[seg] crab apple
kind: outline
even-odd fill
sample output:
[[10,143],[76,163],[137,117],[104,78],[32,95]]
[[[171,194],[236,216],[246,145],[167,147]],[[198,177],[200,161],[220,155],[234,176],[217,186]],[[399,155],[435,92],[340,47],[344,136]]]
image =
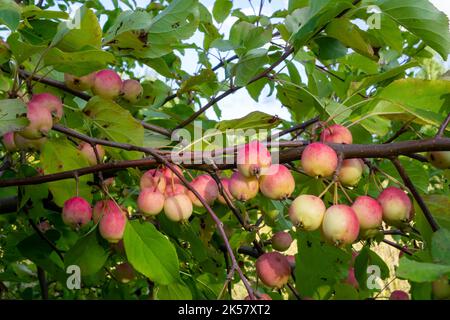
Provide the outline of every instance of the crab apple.
[[137,202],[139,208],[144,214],[148,216],[155,215],[159,214],[162,210],[164,206],[165,197],[160,191],[147,188],[141,191],[138,197]]
[[262,175],[259,180],[259,184],[261,193],[266,197],[270,199],[276,200],[280,200],[288,198],[291,195],[295,188],[295,181],[289,169],[283,165],[278,164],[274,164],[267,170],[267,174]]
[[349,268],[348,274],[346,279],[345,282],[346,283],[350,285],[356,289],[360,288],[359,287],[359,284],[357,280],[355,275],[355,271],[354,267],[350,267],[352,268]]
[[[229,188],[230,178],[223,178],[222,177],[221,182],[223,189],[223,193],[225,193],[228,198],[232,201],[233,199],[233,197],[229,190]],[[222,204],[227,205],[227,203],[223,195],[219,192],[218,197],[218,201]]]
[[90,90],[94,83],[95,77],[95,72],[94,72],[84,76],[77,76],[69,74],[64,74],[64,81],[67,87],[68,87],[73,90],[82,91]]
[[382,224],[382,216],[383,218],[382,208],[378,201],[368,196],[358,196],[351,207],[355,212],[358,218],[360,229],[363,230],[378,229]]
[[121,94],[123,98],[127,101],[131,103],[136,103],[141,98],[143,91],[143,89],[139,81],[133,79],[129,79],[122,82]]
[[6,150],[11,152],[17,150],[17,148],[14,139],[14,132],[12,131],[10,132],[8,132],[3,135],[3,139],[2,140]]
[[450,283],[448,277],[449,276],[444,275],[439,279],[432,282],[432,290],[433,298],[439,300],[445,300],[450,299]]
[[109,210],[105,210],[101,219],[99,223],[99,230],[102,237],[111,243],[116,243],[123,238],[124,233],[127,221],[127,217],[125,212],[121,208],[117,206],[110,206]]
[[337,167],[338,162],[338,158],[336,152],[330,147],[322,143],[316,142],[308,145],[303,151],[301,158],[301,163],[304,170],[307,175],[314,177],[329,177],[333,174]]
[[38,139],[28,139],[24,137],[19,133],[15,131],[14,136],[14,142],[17,148],[17,149],[22,150],[32,149],[36,150],[40,150],[44,144],[47,140],[47,138],[45,137]]
[[291,269],[294,269],[296,264],[296,260],[295,255],[287,255],[286,258],[288,261],[291,267]]
[[91,88],[94,94],[108,99],[112,99],[116,98],[120,94],[122,86],[122,81],[119,75],[115,71],[111,70],[101,70],[95,74],[93,84]]
[[284,251],[288,250],[291,245],[293,241],[292,237],[291,236],[288,232],[280,231],[281,232],[276,232],[272,237],[272,248],[278,251]]
[[229,190],[234,198],[240,201],[246,201],[251,199],[255,197],[259,190],[259,183],[257,177],[246,177],[237,171],[232,174],[230,179],[229,186]]
[[360,159],[345,159],[342,163],[339,173],[338,178],[340,183],[345,186],[356,186],[361,178],[364,170],[364,162]]
[[92,210],[91,206],[84,198],[80,197],[73,197],[66,201],[65,201],[62,212],[62,219],[65,224],[70,226],[73,228],[77,228],[85,226],[91,220],[92,216]]
[[258,276],[264,284],[270,287],[279,289],[287,283],[291,272],[291,268],[289,263],[286,257],[278,252],[271,252],[262,254],[257,260],[256,263],[256,272]]
[[28,103],[27,108],[27,117],[29,121],[28,125],[19,132],[24,137],[28,139],[37,139],[41,138],[47,134],[52,127],[53,123],[52,116],[50,112],[46,107],[42,107],[35,103]]
[[450,151],[437,151],[433,152],[430,152],[426,155],[431,164],[435,167],[441,169],[450,169]]
[[387,224],[395,226],[409,221],[412,217],[412,204],[410,199],[404,191],[396,187],[389,187],[384,190],[380,194],[377,199],[380,204],[382,208],[383,214],[383,219]]
[[[98,164],[97,159],[94,148],[93,148],[91,144],[85,142],[81,142],[78,147],[78,148],[83,155],[91,166],[96,165]],[[101,145],[97,144],[95,147],[100,160],[104,158],[105,154],[105,150],[104,149]]]
[[318,197],[313,195],[300,195],[292,202],[290,207],[288,211],[290,219],[294,225],[304,230],[309,231],[313,231],[318,229],[322,223],[323,219],[326,209],[325,205],[322,200]]
[[274,209],[275,210],[270,210],[264,213],[264,220],[267,225],[273,227],[275,226],[280,214],[280,213],[278,210]]
[[[255,292],[254,295],[257,301],[258,300],[273,300],[268,294],[264,293]],[[248,295],[243,299],[246,300],[251,300],[250,296]]]
[[54,115],[56,121],[60,121],[63,116],[63,105],[61,99],[52,94],[48,93],[40,93],[32,96],[32,98],[29,102],[28,104],[34,104],[39,108],[45,108],[49,110],[52,115]]
[[166,187],[164,195],[167,197],[173,196],[179,194],[187,194],[187,189],[184,185],[178,184],[168,184]]
[[101,200],[97,202],[96,203],[93,208],[93,220],[96,225],[100,220],[107,212],[114,211],[119,211],[122,209],[112,200]]
[[117,280],[123,283],[127,283],[135,279],[136,275],[134,270],[132,266],[127,262],[125,262],[118,264],[115,268],[113,274]]
[[329,127],[325,128],[322,132],[320,137],[322,142],[334,143],[341,144],[352,144],[352,140],[353,141],[351,132],[345,127],[341,125],[335,124]]
[[164,212],[168,219],[177,222],[187,220],[192,215],[193,209],[193,205],[190,198],[185,194],[178,194],[171,196],[165,198],[164,205]]
[[[197,176],[194,180],[190,182],[190,186],[195,189],[206,202],[210,205],[214,203],[218,196],[219,192],[218,187],[216,181],[209,175],[205,174],[203,175]],[[203,205],[194,193],[188,190],[188,195],[194,205],[198,207],[202,207]]]
[[406,291],[398,290],[396,290],[392,292],[389,298],[389,300],[410,300],[408,293],[404,292]]
[[271,154],[265,146],[257,140],[253,140],[253,141],[238,148],[237,153],[236,162],[237,160],[237,169],[243,176],[248,177],[257,176],[262,173],[262,171],[270,166],[272,162]]
[[[172,184],[170,183],[178,184],[182,184],[182,182],[180,179],[170,168],[166,167],[162,169],[163,176],[164,176],[166,180],[166,184]],[[175,171],[177,171],[179,174],[183,176],[183,172],[181,168],[178,166],[174,165]]]
[[141,176],[140,181],[140,188],[143,189],[147,188],[156,189],[160,191],[162,193],[164,193],[167,185],[166,181],[161,170],[153,169],[147,171]]
[[355,211],[350,207],[346,205],[339,205],[334,205],[328,208],[325,213],[322,225],[322,231],[325,238],[332,243],[339,246],[351,244],[358,238],[359,230],[359,222]]

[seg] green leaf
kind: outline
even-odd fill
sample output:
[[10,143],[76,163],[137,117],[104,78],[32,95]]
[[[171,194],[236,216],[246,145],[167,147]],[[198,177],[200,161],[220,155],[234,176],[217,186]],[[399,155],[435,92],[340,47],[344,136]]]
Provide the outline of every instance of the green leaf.
[[397,277],[421,283],[424,282],[430,282],[438,279],[444,275],[450,273],[450,265],[446,265],[429,263],[415,261],[409,259],[405,257],[402,257],[399,262],[399,265],[396,271]]
[[[41,150],[41,162],[44,173],[49,174],[76,169],[89,166],[88,161],[76,147],[66,139],[49,139],[43,146]],[[54,201],[58,206],[62,207],[65,201],[77,194],[76,191],[77,184],[74,178],[67,179],[48,183],[49,189],[54,197]],[[84,197],[87,201],[91,201],[92,197],[91,190],[87,183],[93,181],[93,174],[79,176],[78,188],[79,196]]]
[[450,198],[446,195],[439,195],[422,195],[423,199],[437,221],[442,228],[450,229]]
[[181,82],[180,88],[177,93],[181,94],[190,91],[201,91],[205,88],[204,84],[211,88],[213,87],[217,87],[217,78],[215,73],[210,69],[203,69],[198,75],[190,77],[182,83]]
[[336,59],[345,56],[348,50],[341,42],[334,38],[330,37],[319,37],[314,40],[318,47],[313,49],[320,60],[327,60]]
[[242,21],[238,21],[230,28],[230,34],[229,39],[233,45],[236,52],[239,56],[243,55],[250,50],[259,48],[269,42],[272,38],[272,29],[270,28],[256,27],[252,24],[248,22]]
[[277,126],[281,123],[281,120],[277,117],[258,111],[254,111],[243,117],[238,119],[229,120],[225,120],[220,122],[216,125],[216,129],[223,131],[227,129],[252,129],[273,128]]
[[0,136],[1,136],[10,131],[15,131],[22,128],[26,126],[29,122],[26,117],[20,116],[27,112],[26,106],[22,100],[18,99],[6,99],[4,100],[0,100]]
[[99,243],[99,238],[97,232],[92,232],[87,235],[81,238],[75,243],[65,255],[64,260],[66,267],[70,265],[77,265],[80,269],[82,276],[88,276],[96,274],[103,267],[106,262],[108,258],[108,253]]
[[11,1],[9,2],[1,2],[0,5],[0,25],[3,24],[7,26],[11,31],[15,31],[19,25],[20,24],[21,10],[21,9],[15,2]]
[[441,228],[441,229],[435,232],[432,237],[431,252],[433,259],[435,263],[450,265],[450,231],[446,229]]
[[168,285],[159,285],[155,290],[155,300],[192,300],[192,294],[189,288],[180,279],[180,281],[172,283]]
[[36,45],[32,45],[26,42],[23,42],[20,38],[20,34],[16,32],[9,36],[7,41],[10,47],[12,52],[18,63],[22,63],[29,58],[34,55],[43,52],[46,48],[46,46],[40,45],[41,46]]
[[148,277],[151,280],[159,284],[167,285],[176,281],[179,277],[179,264],[177,255],[174,247],[168,239],[156,229],[154,225],[150,223],[141,223],[135,220],[127,223],[124,235],[124,245],[128,260],[136,270]]
[[428,45],[437,51],[445,60],[450,52],[450,36],[448,19],[446,15],[438,10],[427,0],[417,0],[413,1],[405,0],[381,0],[374,2],[381,10],[398,23],[423,40]]
[[244,86],[258,73],[260,68],[264,66],[268,62],[267,51],[266,49],[253,49],[244,55],[235,66],[235,75],[236,73],[235,84],[238,86]]
[[403,48],[403,38],[398,24],[385,13],[380,13],[380,29],[376,28],[372,28],[367,31],[370,35],[374,36],[380,43],[390,47],[400,53],[402,52]]
[[218,0],[214,2],[213,10],[212,10],[214,18],[218,23],[222,23],[227,17],[230,13],[233,5],[233,2],[230,0]]

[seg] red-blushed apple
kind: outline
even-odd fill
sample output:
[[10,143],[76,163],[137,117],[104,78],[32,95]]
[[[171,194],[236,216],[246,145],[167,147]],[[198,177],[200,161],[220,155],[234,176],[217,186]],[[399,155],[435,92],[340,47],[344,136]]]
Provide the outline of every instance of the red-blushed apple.
[[69,74],[64,74],[64,81],[67,87],[74,90],[81,91],[85,91],[89,90],[93,86],[95,77],[95,72],[94,72],[84,76],[76,76]]
[[49,140],[45,137],[38,139],[28,139],[22,136],[19,132],[15,132],[14,135],[14,142],[18,150],[40,150],[44,144]]
[[121,209],[116,203],[116,202],[110,199],[106,200],[103,200],[97,201],[93,208],[93,220],[96,225],[100,220],[107,212],[112,211],[120,211]]
[[338,204],[330,207],[326,210],[322,224],[322,231],[324,236],[328,241],[337,246],[342,246],[351,244],[358,238],[359,230],[359,222],[356,214],[352,208],[346,205]]
[[236,159],[238,171],[245,177],[259,176],[262,172],[272,164],[272,160],[271,155],[267,148],[260,141],[254,140],[249,143],[239,147],[237,150],[237,155]]
[[124,233],[127,221],[127,216],[125,212],[119,207],[117,205],[113,206],[108,206],[108,210],[104,210],[104,211],[99,223],[99,230],[102,237],[111,243],[116,243],[123,238]]
[[[167,186],[168,185],[173,183],[176,184],[182,184],[182,182],[180,179],[170,168],[166,167],[162,169],[163,175],[165,177]],[[174,165],[175,171],[176,171],[181,175],[183,176],[183,172],[181,168],[178,166]]]
[[113,99],[119,96],[122,86],[122,81],[119,75],[115,71],[111,70],[101,70],[95,74],[94,81],[91,89],[95,95],[97,95],[107,99]]
[[292,237],[291,236],[288,232],[280,231],[278,232],[277,232],[273,235],[271,240],[273,249],[274,249],[278,251],[283,251],[281,252],[288,250],[291,245],[293,241]]
[[41,93],[37,94],[34,94],[28,104],[30,105],[31,104],[36,105],[37,108],[45,108],[49,110],[51,114],[55,117],[56,122],[60,120],[63,116],[63,105],[61,99],[52,94],[48,93]]
[[383,214],[383,220],[388,224],[394,226],[398,226],[402,224],[406,223],[410,221],[412,217],[412,204],[410,199],[403,190],[396,187],[389,187],[382,191],[377,200],[380,204],[382,208]]
[[164,204],[164,212],[168,219],[175,222],[184,221],[188,220],[192,214],[193,210],[193,205],[188,195],[183,193],[179,193],[172,196],[166,197]]
[[294,269],[296,264],[296,259],[295,255],[287,255],[286,257],[291,267],[291,269]]
[[[230,178],[222,178],[221,181],[221,183],[223,187],[223,191],[227,196],[230,201],[233,201],[234,198],[230,192],[229,189]],[[219,192],[218,199],[218,201],[222,204],[227,205],[227,203],[223,195]]]
[[[94,148],[93,148],[91,144],[85,142],[81,142],[78,146],[78,148],[84,157],[88,162],[90,166],[96,165],[98,164],[97,159]],[[102,145],[96,144],[95,147],[97,151],[99,158],[100,162],[104,157],[105,155],[105,151]]]
[[400,290],[394,290],[391,294],[389,298],[389,300],[410,300],[409,294],[404,291]]
[[295,188],[295,181],[289,169],[283,165],[274,164],[269,167],[267,174],[263,174],[259,179],[259,184],[261,193],[266,197],[270,199],[276,200],[280,200],[288,198],[291,195]]
[[360,229],[363,230],[377,229],[381,227],[383,215],[381,206],[378,201],[368,196],[358,196],[352,205],[352,208],[355,212],[358,218]]
[[318,197],[313,195],[308,195],[304,194],[297,197],[291,204],[288,211],[290,219],[295,226],[303,230],[309,231],[313,231],[318,229],[322,223],[323,219],[326,209],[325,205],[322,200]]
[[270,252],[262,254],[257,260],[256,263],[256,272],[259,278],[263,283],[269,287],[279,289],[284,286],[288,282],[291,272],[291,268],[289,262],[285,256],[278,252]]
[[[210,205],[214,203],[218,196],[219,192],[217,184],[215,180],[211,176],[207,174],[202,174],[204,175],[197,176],[194,180],[190,182],[190,186],[195,189],[206,202]],[[194,205],[198,207],[203,207],[203,205],[194,193],[188,190],[188,195]]]
[[345,144],[352,144],[353,141],[351,132],[345,127],[341,125],[335,124],[324,129],[321,134],[321,141],[324,142],[332,143]]
[[179,194],[185,194],[187,195],[188,190],[184,185],[178,184],[168,184],[166,187],[164,195],[167,197],[170,197]]
[[6,133],[3,135],[2,141],[7,151],[8,151],[12,152],[17,150],[17,147],[14,141],[14,133],[15,132],[11,131]]
[[127,283],[135,279],[136,275],[134,270],[132,266],[127,262],[122,262],[116,266],[114,271],[113,274],[116,279],[120,282],[123,283]]
[[155,190],[151,188],[146,188],[141,191],[138,197],[137,202],[139,208],[145,216],[153,216],[159,214],[163,210],[165,198],[163,194],[159,190]]
[[80,197],[74,197],[65,201],[62,211],[62,219],[65,224],[73,228],[80,228],[84,226],[90,222],[92,218],[92,210],[91,206],[84,198]]
[[439,279],[432,282],[432,294],[434,299],[439,300],[446,300],[450,299],[450,283],[447,275],[444,275]]
[[364,169],[364,162],[360,159],[344,159],[338,175],[339,182],[345,186],[356,186],[360,180],[362,176]]
[[141,98],[143,91],[143,89],[139,81],[133,79],[123,80],[121,91],[121,96],[127,101],[131,103],[136,103]]
[[143,174],[140,179],[140,188],[142,189],[149,188],[154,190],[155,189],[159,190],[162,193],[164,193],[167,186],[167,183],[161,170],[155,169],[150,169]]
[[435,167],[441,169],[450,169],[450,151],[433,151],[435,152],[430,152],[426,155],[430,163]]
[[28,139],[39,139],[46,135],[50,130],[52,128],[53,124],[52,116],[50,112],[47,108],[39,106],[38,104],[32,103],[28,103],[27,108],[27,119],[29,120],[29,124],[19,132],[22,136]]
[[322,143],[317,142],[309,144],[303,151],[301,158],[301,163],[304,170],[307,175],[314,177],[328,177],[332,176],[335,171],[337,167],[338,162],[338,158],[336,152],[330,147]]
[[253,198],[258,194],[259,188],[259,183],[257,177],[246,177],[237,171],[232,174],[229,185],[230,192],[234,198],[240,201],[245,201],[249,200]]

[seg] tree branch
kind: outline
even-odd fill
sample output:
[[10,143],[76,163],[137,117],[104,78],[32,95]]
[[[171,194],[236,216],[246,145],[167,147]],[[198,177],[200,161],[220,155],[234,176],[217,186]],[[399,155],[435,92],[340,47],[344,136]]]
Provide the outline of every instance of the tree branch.
[[386,239],[384,239],[381,241],[403,252],[408,255],[412,255],[413,253],[409,251],[409,250],[403,247],[396,243]]
[[446,129],[450,122],[450,113],[449,113],[444,121],[440,127],[436,136],[437,137],[441,137],[443,136]]

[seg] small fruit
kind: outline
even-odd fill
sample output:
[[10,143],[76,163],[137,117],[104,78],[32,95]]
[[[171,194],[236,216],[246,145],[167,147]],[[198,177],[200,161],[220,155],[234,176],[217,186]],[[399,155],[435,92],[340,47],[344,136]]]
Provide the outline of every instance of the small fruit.
[[355,212],[358,218],[360,229],[363,230],[377,229],[381,227],[382,223],[382,208],[378,201],[368,196],[358,196],[351,207]]
[[173,196],[179,194],[187,194],[187,189],[184,185],[178,184],[168,184],[166,187],[164,195],[167,197]]
[[[176,184],[182,184],[182,182],[180,179],[170,168],[166,167],[162,169],[163,176],[165,177],[167,186],[168,185],[173,183]],[[183,175],[182,169],[178,166],[175,166],[174,164],[175,171],[177,171],[182,177]]]
[[301,158],[301,163],[304,170],[307,175],[314,177],[329,177],[333,174],[337,167],[338,162],[338,158],[336,152],[330,147],[322,143],[314,142],[316,143],[309,144],[303,151]]
[[257,140],[253,140],[253,141],[238,148],[236,158],[238,171],[245,177],[259,176],[262,172],[264,170],[270,166],[272,162],[271,154],[265,146]]
[[[212,205],[218,197],[219,192],[218,187],[216,181],[209,175],[205,174],[196,177],[189,185],[198,192],[202,198],[206,201],[208,205]],[[203,205],[194,193],[188,190],[188,195],[194,205],[198,207],[202,207]]]
[[276,233],[272,236],[272,248],[278,251],[283,251],[281,252],[288,250],[291,245],[293,241],[293,240],[291,236],[288,232],[285,232],[281,231]]
[[140,187],[142,190],[146,188],[155,189],[159,190],[162,193],[164,193],[167,186],[166,179],[165,179],[161,170],[153,169],[147,171],[141,176],[140,183]]
[[324,129],[321,134],[321,141],[324,142],[342,144],[352,144],[352,135],[350,131],[345,127],[341,125],[335,124],[325,129]]
[[433,298],[439,300],[445,300],[450,299],[450,283],[447,275],[443,276],[439,279],[433,282],[432,283],[432,290]]
[[45,137],[38,139],[28,139],[24,137],[19,133],[15,131],[14,136],[14,142],[18,150],[29,150],[27,149],[35,150],[40,150],[44,144],[47,140],[47,138]]
[[378,198],[378,202],[379,202],[382,208],[383,212],[383,219],[386,223],[390,225],[397,226],[410,221],[412,217],[412,204],[410,199],[403,190],[395,187],[389,187],[382,191]]
[[[91,166],[96,165],[98,164],[96,155],[94,149],[91,145],[91,144],[85,142],[81,142],[78,147],[78,148],[83,155]],[[98,155],[99,157],[99,161],[103,159],[105,155],[105,151],[103,147],[101,145],[97,144],[95,146]]]
[[93,220],[96,225],[100,220],[107,212],[112,211],[119,211],[121,210],[119,206],[112,200],[101,200],[97,202],[96,203],[93,208]]
[[391,293],[389,300],[410,300],[408,293],[404,292],[406,291],[398,290],[396,290]]
[[256,263],[256,272],[258,276],[264,284],[270,287],[275,288],[280,288],[284,286],[288,281],[291,273],[291,268],[289,263],[286,257],[278,252],[271,252],[262,254],[257,260]]
[[83,76],[76,76],[69,74],[64,74],[64,79],[66,86],[73,90],[81,91],[85,91],[89,90],[93,86],[95,77],[95,73],[90,73],[90,74]]
[[[229,190],[229,186],[230,180],[229,178],[222,178],[221,181],[221,183],[223,187],[223,191],[227,196],[229,200],[233,201],[233,197]],[[222,204],[227,205],[227,203],[223,195],[219,192],[218,199],[218,201]]]
[[143,89],[139,81],[133,79],[129,79],[122,82],[121,94],[124,99],[131,103],[136,103],[141,98],[143,91]]
[[295,255],[287,255],[286,257],[291,267],[291,269],[294,269],[296,264],[296,260]]
[[189,197],[185,194],[177,194],[172,196],[166,197],[164,204],[164,212],[168,219],[176,222],[183,221],[187,220],[192,215],[193,209],[193,205]]
[[113,99],[119,96],[122,86],[122,81],[119,75],[115,71],[111,70],[101,70],[95,74],[94,81],[91,89],[95,95],[97,95],[107,99]]
[[[261,293],[255,292],[254,295],[257,301],[258,300],[273,300],[269,295],[265,293]],[[246,300],[251,300],[250,296],[247,296],[243,299]]]
[[259,188],[259,183],[257,177],[246,177],[237,171],[232,174],[229,185],[230,192],[234,198],[240,201],[245,201],[249,200],[253,198],[258,194]]
[[289,212],[289,217],[293,224],[301,229],[308,231],[313,231],[318,229],[322,223],[323,219],[326,209],[325,205],[322,200],[318,197],[313,195],[300,195],[292,202],[288,212]]
[[66,201],[64,204],[62,212],[62,219],[65,224],[73,228],[80,228],[88,224],[92,217],[92,210],[91,206],[84,198],[80,197],[73,197]]
[[53,125],[52,115],[48,109],[44,107],[40,107],[37,103],[28,103],[27,108],[27,119],[29,120],[29,124],[19,132],[22,136],[28,139],[37,139],[41,138],[46,135]]
[[63,117],[63,105],[61,99],[49,93],[42,93],[38,94],[34,94],[28,104],[32,104],[36,105],[37,108],[45,108],[49,110],[51,114],[55,117],[55,120],[58,121]]
[[358,237],[359,231],[359,222],[356,214],[352,208],[346,205],[333,205],[326,210],[322,225],[323,234],[326,239],[337,246],[341,246],[353,243]]
[[263,195],[270,199],[276,200],[280,200],[288,198],[291,195],[295,188],[295,181],[289,169],[283,165],[274,164],[269,167],[266,174],[262,175],[259,180],[259,184],[261,192]]
[[14,132],[12,131],[5,133],[2,140],[6,150],[12,152],[17,150],[16,143],[15,145],[14,138]]
[[155,190],[150,188],[146,188],[141,191],[138,197],[137,202],[139,209],[146,215],[150,216],[159,214],[163,210],[165,198],[163,194],[159,190]]
[[120,208],[116,206],[110,206],[109,210],[105,210],[101,219],[99,223],[99,230],[102,237],[111,243],[116,243],[123,238],[124,233],[127,221],[127,217],[125,212]]
[[364,170],[364,162],[360,159],[344,159],[341,168],[339,172],[338,178],[342,185],[347,186],[356,186],[361,178]]
[[127,283],[135,279],[136,275],[134,270],[132,266],[128,263],[124,262],[117,265],[113,273],[116,279],[121,282],[123,283]]
[[450,169],[450,151],[437,151],[433,152],[430,152],[426,155],[430,163],[435,167],[441,169]]

